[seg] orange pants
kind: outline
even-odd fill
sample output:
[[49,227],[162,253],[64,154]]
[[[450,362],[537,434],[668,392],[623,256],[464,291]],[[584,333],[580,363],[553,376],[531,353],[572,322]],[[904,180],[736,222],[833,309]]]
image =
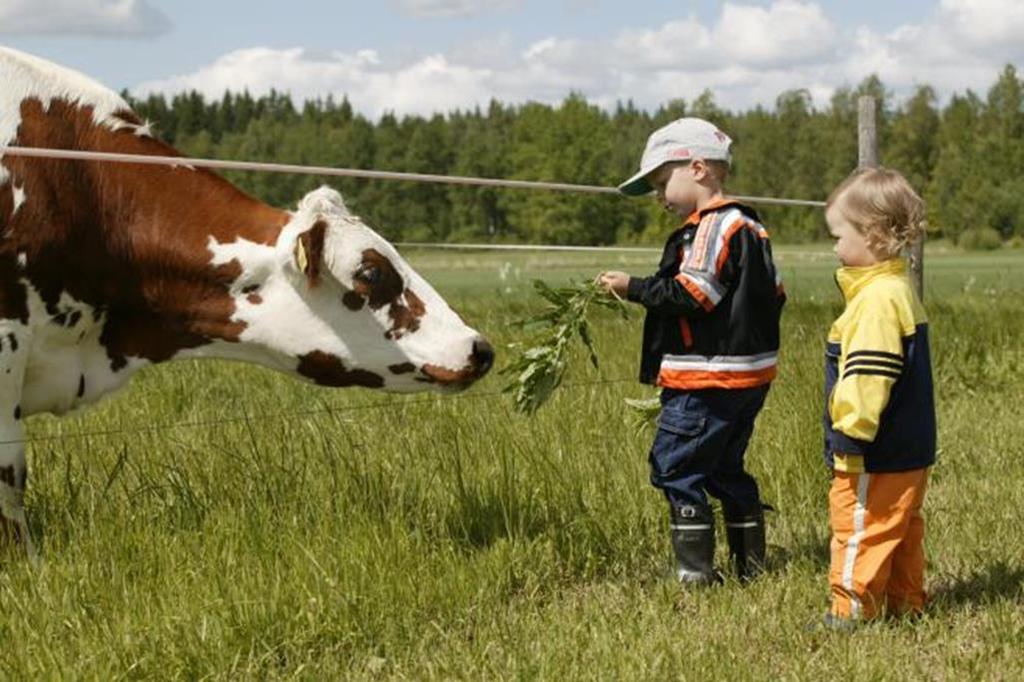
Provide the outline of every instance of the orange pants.
[[851,473],[835,471],[829,497],[832,534],[830,580],[832,600],[831,613],[836,617],[870,619],[876,617],[884,610],[898,614],[922,611],[926,598],[924,587],[925,556],[923,547],[924,521],[921,512],[929,470],[923,469],[890,473]]

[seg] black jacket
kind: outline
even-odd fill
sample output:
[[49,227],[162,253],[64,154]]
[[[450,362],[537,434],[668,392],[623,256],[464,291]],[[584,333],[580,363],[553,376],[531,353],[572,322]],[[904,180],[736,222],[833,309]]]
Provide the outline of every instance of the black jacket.
[[689,216],[685,224],[668,237],[658,271],[653,276],[629,279],[627,298],[648,308],[644,324],[640,378],[641,382],[679,389],[721,388],[747,388],[767,384],[775,377],[779,337],[779,321],[785,297],[780,277],[773,261],[768,235],[752,208],[725,199]]

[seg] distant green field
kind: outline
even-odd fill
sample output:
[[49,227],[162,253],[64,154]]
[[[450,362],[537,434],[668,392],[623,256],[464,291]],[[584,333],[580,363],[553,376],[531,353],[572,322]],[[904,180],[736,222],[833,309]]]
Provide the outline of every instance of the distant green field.
[[[592,277],[602,269],[621,269],[639,276],[654,271],[661,249],[640,253],[634,251],[576,252],[448,250],[414,248],[403,251],[407,257],[441,292],[460,294],[492,289],[516,291],[536,278],[557,282],[573,278]],[[967,253],[943,247],[926,249],[924,273],[927,300],[945,299],[957,295],[992,294],[999,292],[1024,292],[1024,250]],[[800,299],[832,295],[837,292],[832,281],[836,263],[829,244],[775,246],[775,254],[790,294]]]
[[[640,311],[627,323],[602,314],[594,320],[601,371],[576,362],[567,385],[532,419],[515,414],[496,371],[464,395],[390,396],[361,389],[320,390],[267,370],[219,362],[184,362],[144,370],[125,392],[78,417],[31,417],[28,510],[45,559],[39,572],[10,556],[0,571],[0,677],[7,679],[281,679],[998,679],[1018,679],[1024,631],[1024,453],[1020,388],[1024,380],[1024,253],[929,253],[925,262],[942,448],[926,502],[931,607],[918,623],[881,623],[847,635],[804,631],[827,607],[827,472],[820,461],[822,336],[840,307],[827,248],[778,249],[790,297],[784,317],[782,367],[752,441],[748,458],[776,512],[768,518],[772,570],[748,587],[732,581],[708,592],[682,592],[671,579],[665,503],[647,482],[646,455],[651,433],[638,433],[622,399],[653,395],[636,381]],[[540,305],[528,285],[537,276],[558,282],[612,268],[649,273],[658,254],[521,254],[409,251],[409,258],[502,353],[523,334],[513,323]]]

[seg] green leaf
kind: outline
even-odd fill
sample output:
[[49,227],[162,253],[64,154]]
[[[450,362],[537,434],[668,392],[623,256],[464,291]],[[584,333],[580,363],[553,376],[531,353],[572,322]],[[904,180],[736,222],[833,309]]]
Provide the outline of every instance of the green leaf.
[[660,414],[661,410],[661,402],[659,396],[645,399],[633,399],[627,398],[623,400],[631,410],[632,414],[632,425],[635,431],[638,435],[652,427]]

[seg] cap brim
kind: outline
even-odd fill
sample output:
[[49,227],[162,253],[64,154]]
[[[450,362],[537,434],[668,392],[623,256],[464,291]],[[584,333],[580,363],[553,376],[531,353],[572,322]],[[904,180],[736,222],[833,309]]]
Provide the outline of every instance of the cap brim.
[[647,179],[650,170],[642,170],[618,186],[618,190],[623,194],[629,196],[640,196],[648,194],[652,192],[654,188]]

